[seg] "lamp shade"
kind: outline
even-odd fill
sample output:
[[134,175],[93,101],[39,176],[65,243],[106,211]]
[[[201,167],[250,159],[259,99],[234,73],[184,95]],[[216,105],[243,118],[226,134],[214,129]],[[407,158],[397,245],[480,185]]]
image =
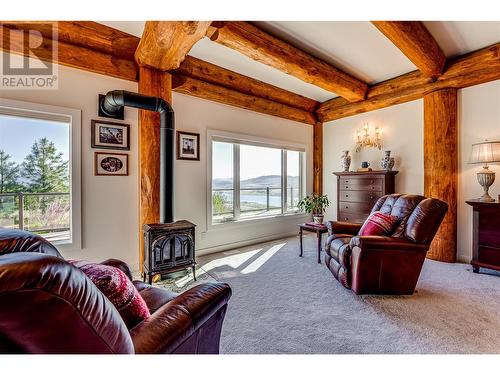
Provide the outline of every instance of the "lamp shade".
[[485,141],[485,142],[474,144],[472,145],[472,149],[470,163],[487,163],[500,162],[500,141]]

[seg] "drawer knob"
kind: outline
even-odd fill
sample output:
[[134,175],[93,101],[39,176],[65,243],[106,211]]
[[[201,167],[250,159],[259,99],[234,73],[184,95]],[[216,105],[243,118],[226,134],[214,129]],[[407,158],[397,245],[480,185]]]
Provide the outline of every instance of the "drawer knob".
[[350,187],[348,186],[346,186],[346,189]]
[[348,218],[346,217],[345,216],[344,221],[348,221]]

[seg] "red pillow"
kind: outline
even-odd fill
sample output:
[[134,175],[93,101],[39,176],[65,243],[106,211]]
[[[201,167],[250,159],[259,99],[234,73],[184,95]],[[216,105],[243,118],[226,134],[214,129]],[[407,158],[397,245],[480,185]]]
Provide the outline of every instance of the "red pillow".
[[113,304],[120,314],[126,325],[129,329],[133,327],[150,316],[149,310],[144,300],[128,277],[119,269],[111,266],[81,261],[68,261],[81,270]]
[[363,236],[372,235],[388,235],[392,233],[396,226],[398,222],[398,217],[387,214],[384,214],[378,211],[373,213],[368,217],[357,235]]

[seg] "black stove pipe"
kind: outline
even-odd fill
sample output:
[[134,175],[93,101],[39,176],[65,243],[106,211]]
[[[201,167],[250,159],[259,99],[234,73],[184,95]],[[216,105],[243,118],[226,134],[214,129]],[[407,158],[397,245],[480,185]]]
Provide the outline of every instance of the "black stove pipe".
[[152,111],[160,113],[160,223],[168,223],[173,222],[174,180],[174,135],[175,131],[174,118],[174,112],[169,103],[162,99],[157,97],[148,96],[132,92],[120,90],[115,90],[107,93],[100,103],[101,110],[106,114],[112,116],[124,106],[129,107]]

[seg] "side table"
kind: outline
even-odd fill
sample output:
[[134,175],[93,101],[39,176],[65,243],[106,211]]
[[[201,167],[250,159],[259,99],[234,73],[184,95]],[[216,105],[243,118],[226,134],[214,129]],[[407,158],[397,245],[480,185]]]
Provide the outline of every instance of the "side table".
[[465,202],[473,208],[473,224],[472,247],[472,259],[471,263],[474,273],[478,273],[481,267],[500,271],[500,203],[496,202],[482,202],[478,200],[469,200]]
[[300,257],[304,256],[303,255],[303,231],[313,232],[316,233],[317,239],[318,264],[321,263],[321,256],[320,258],[322,239],[322,234],[328,232],[326,225],[321,224],[321,225],[310,223],[304,223],[299,225],[300,241]]

